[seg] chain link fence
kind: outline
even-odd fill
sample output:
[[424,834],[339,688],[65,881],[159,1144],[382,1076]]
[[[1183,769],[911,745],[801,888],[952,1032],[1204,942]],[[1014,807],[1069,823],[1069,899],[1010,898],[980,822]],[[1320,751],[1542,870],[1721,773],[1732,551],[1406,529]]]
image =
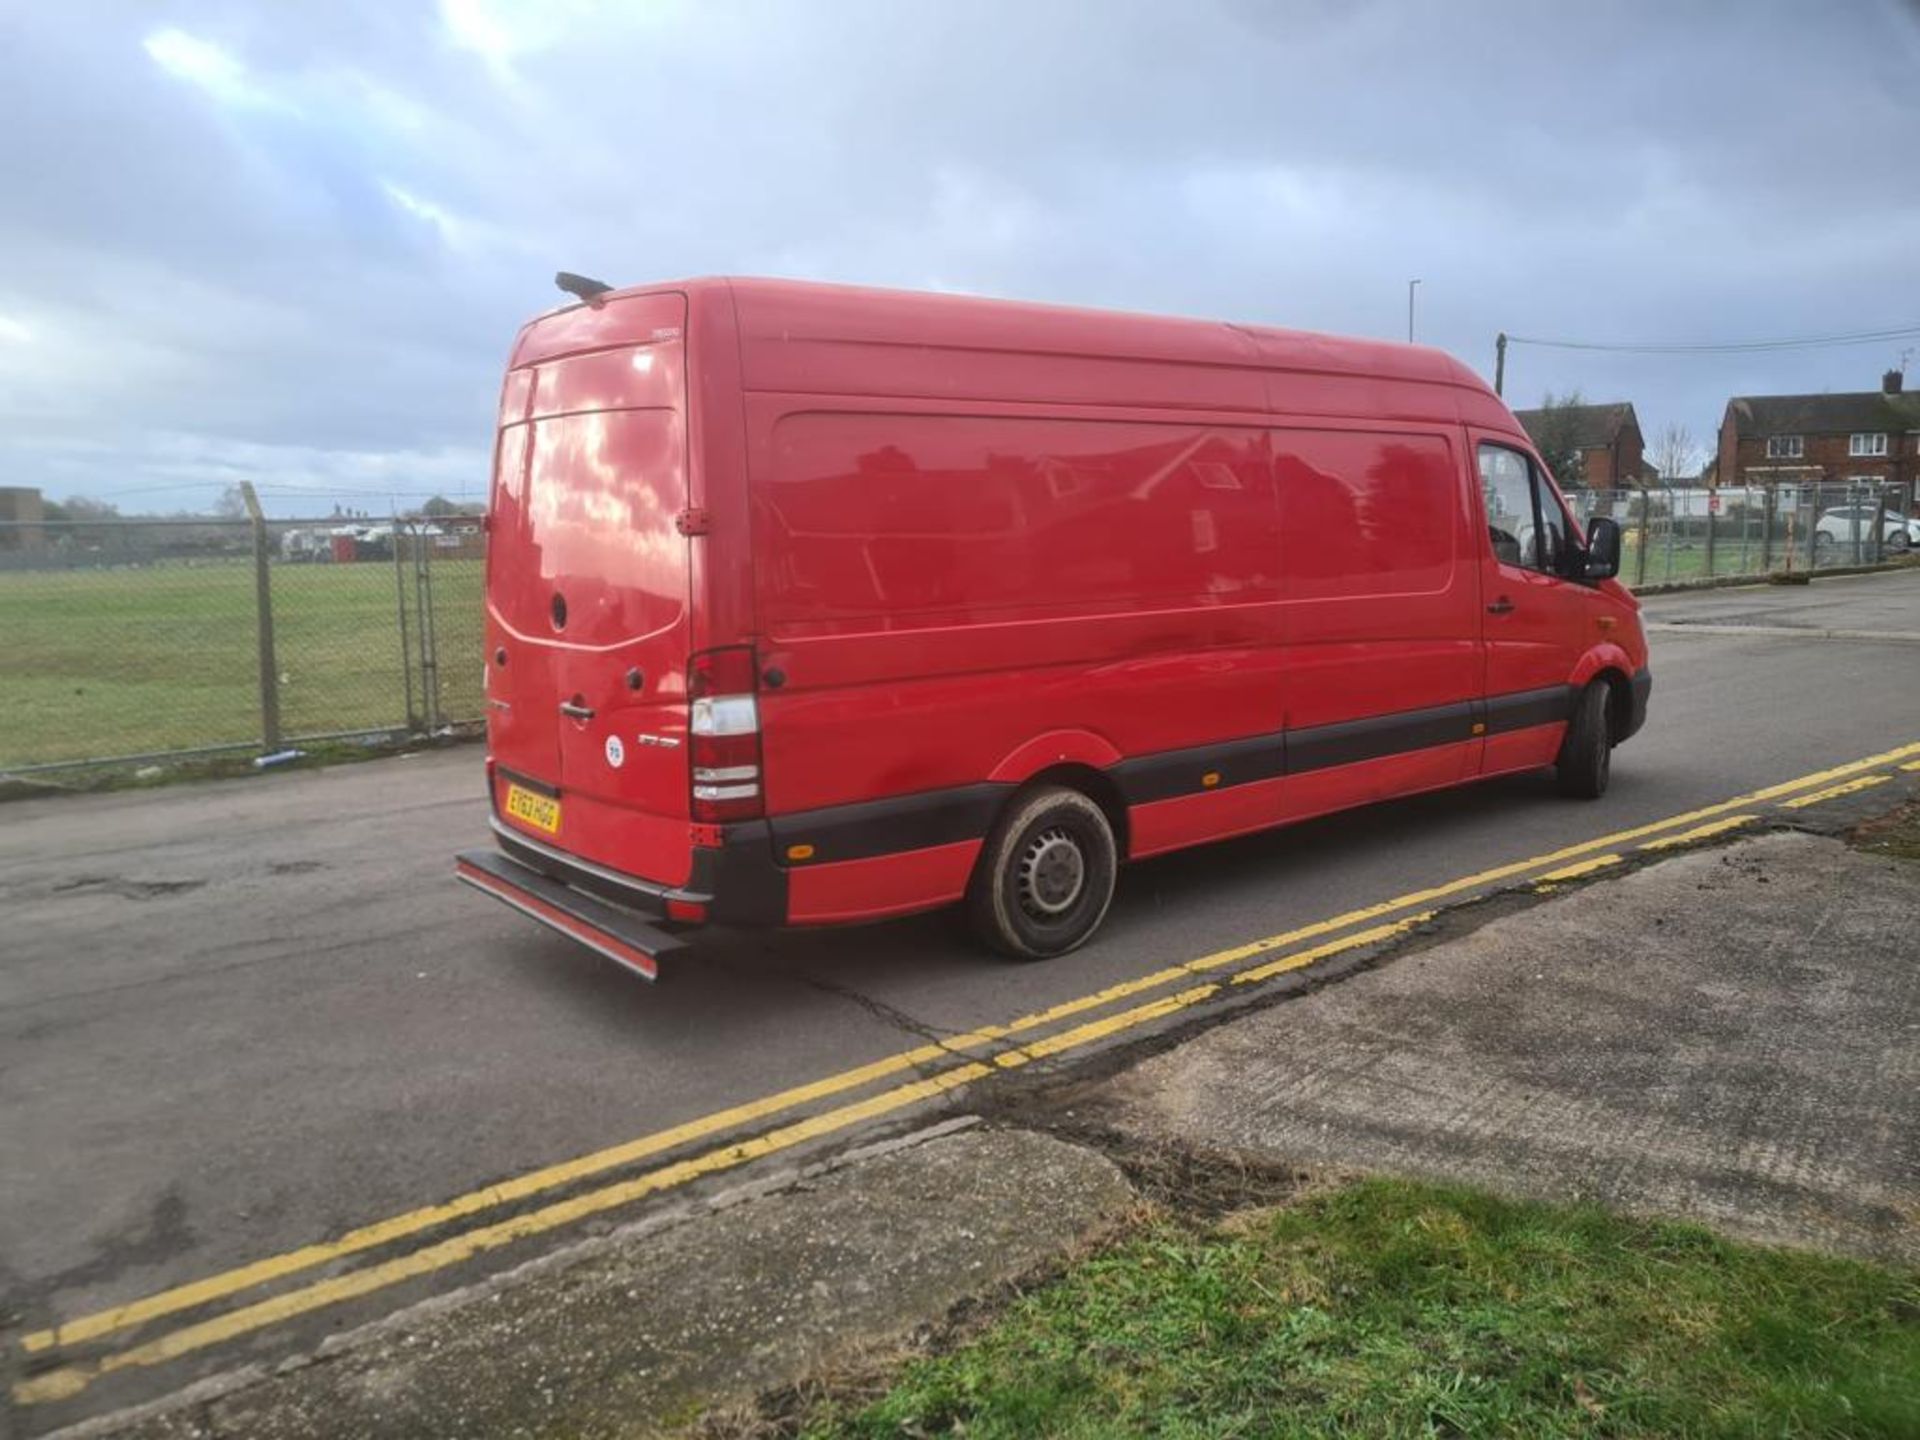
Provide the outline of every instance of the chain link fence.
[[1663,486],[1605,491],[1573,490],[1567,496],[1582,524],[1595,515],[1611,516],[1622,528],[1623,548],[1620,576],[1632,588],[1723,577],[1752,576],[1874,564],[1920,551],[1920,521],[1913,516],[1906,487],[1873,482],[1825,482],[1796,485],[1718,488]]
[[266,753],[317,740],[438,733],[482,719],[484,533],[478,516],[429,520],[116,520],[0,523],[0,775],[258,748]]

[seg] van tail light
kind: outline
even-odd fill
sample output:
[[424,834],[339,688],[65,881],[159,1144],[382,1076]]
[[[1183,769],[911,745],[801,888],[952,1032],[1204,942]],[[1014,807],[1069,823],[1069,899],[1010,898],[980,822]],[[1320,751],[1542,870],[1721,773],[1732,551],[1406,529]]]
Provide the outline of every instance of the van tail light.
[[690,658],[688,678],[692,820],[709,823],[759,818],[764,814],[759,717],[756,698],[757,670],[752,647],[727,647],[697,653]]

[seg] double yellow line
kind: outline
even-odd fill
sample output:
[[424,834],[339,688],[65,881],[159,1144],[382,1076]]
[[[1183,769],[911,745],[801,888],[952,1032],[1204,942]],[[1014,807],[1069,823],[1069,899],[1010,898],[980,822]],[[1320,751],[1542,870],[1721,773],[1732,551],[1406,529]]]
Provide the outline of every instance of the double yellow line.
[[[1709,838],[1757,819],[1744,810],[1782,800],[1796,808],[1881,782],[1864,773],[1920,755],[1918,742],[1695,810],[1495,867],[1162,969],[1012,1020],[905,1051],[627,1142],[357,1228],[329,1242],[302,1247],[28,1334],[20,1342],[30,1356],[79,1345],[539,1195],[910,1071],[918,1078],[740,1141],[467,1230],[407,1253],[247,1304],[92,1360],[77,1360],[22,1380],[12,1390],[18,1404],[44,1403],[75,1396],[98,1377],[128,1368],[156,1365],[294,1317],[353,1299],[694,1181],[927,1102],[994,1073],[1091,1044],[1166,1018],[1234,987],[1256,984],[1352,950],[1387,943],[1429,918],[1436,903],[1527,876],[1549,886],[1619,863],[1625,848],[1662,849]],[[1149,992],[1198,979],[1175,993],[1022,1043],[1018,1037]]]

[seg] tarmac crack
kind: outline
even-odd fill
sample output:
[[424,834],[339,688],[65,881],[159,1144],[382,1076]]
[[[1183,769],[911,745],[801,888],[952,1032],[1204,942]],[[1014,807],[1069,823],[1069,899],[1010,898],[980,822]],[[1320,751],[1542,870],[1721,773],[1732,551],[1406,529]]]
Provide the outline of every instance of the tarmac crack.
[[[946,1048],[951,1040],[962,1032],[955,1029],[939,1027],[918,1018],[897,1007],[847,986],[804,973],[795,973],[792,978],[803,985],[847,1001],[885,1023],[915,1038]],[[915,1065],[915,1070],[925,1076],[942,1067],[937,1064],[931,1065]]]

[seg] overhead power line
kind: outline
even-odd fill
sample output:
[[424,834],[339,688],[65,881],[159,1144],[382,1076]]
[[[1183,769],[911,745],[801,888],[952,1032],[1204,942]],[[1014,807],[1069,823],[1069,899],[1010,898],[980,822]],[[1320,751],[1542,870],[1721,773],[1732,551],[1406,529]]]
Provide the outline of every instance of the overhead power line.
[[[462,496],[469,493],[473,487],[467,483],[436,488],[420,488],[415,485],[380,487],[361,484],[332,485],[323,481],[305,482],[263,482],[255,482],[258,492],[286,496],[310,496],[322,498],[334,496],[403,497]],[[227,489],[237,482],[217,480],[183,480],[169,482],[77,490],[70,491],[85,498],[104,500],[132,496],[168,493],[187,490]]]
[[1814,336],[1730,342],[1662,342],[1640,343],[1587,341],[1506,335],[1506,342],[1548,348],[1646,354],[1690,354],[1735,353],[1800,349],[1877,343],[1920,336],[1920,324],[1867,331],[1858,331]]

